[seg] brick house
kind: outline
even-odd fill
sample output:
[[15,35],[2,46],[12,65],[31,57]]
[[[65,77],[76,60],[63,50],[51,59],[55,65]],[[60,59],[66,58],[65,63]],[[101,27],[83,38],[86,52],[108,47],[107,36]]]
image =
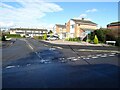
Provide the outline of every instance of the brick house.
[[119,29],[120,27],[120,22],[113,22],[109,24],[108,23],[107,28],[109,29],[116,30],[114,29]]
[[111,29],[112,34],[116,37],[120,37],[120,21],[118,22],[113,22],[107,25],[107,29]]
[[91,21],[87,20],[86,21],[83,17],[82,19],[70,19],[66,24],[66,29],[68,33],[67,32],[68,37],[74,38],[75,37],[80,37],[82,39],[89,33],[95,30],[96,28],[97,30],[97,24]]
[[54,28],[54,34],[57,34],[58,35],[60,39],[62,39],[66,38],[66,33],[67,33],[66,29],[66,25],[56,24]]

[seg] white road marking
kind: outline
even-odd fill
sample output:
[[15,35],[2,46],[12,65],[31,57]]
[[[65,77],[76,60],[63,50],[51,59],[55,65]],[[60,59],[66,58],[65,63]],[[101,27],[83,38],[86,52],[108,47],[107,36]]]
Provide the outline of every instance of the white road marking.
[[61,47],[56,47],[59,49],[64,49]]
[[59,60],[64,60],[66,58],[59,58]]
[[102,54],[98,54],[95,56],[102,56]]
[[113,54],[117,54],[115,53],[110,53]]
[[87,58],[82,58],[85,59],[91,59],[89,57]]
[[71,59],[75,59],[75,57],[70,57]]
[[64,60],[59,61],[63,63],[67,61]]
[[104,56],[100,56],[103,57],[107,57],[107,55],[102,55]]
[[88,55],[88,57],[92,57],[92,55]]
[[73,59],[73,61],[77,61],[79,59]]
[[29,43],[29,47],[33,50],[33,48]]
[[79,60],[81,57],[78,57]]
[[114,55],[108,55],[111,56],[116,56]]
[[54,48],[49,48],[49,50],[57,50]]
[[32,64],[28,64],[25,66],[30,66]]
[[91,57],[94,58],[99,58],[97,57]]
[[106,56],[108,55],[106,54],[102,54]]
[[84,58],[86,56],[81,56],[81,58]]
[[72,58],[67,58],[69,60]]
[[8,66],[5,68],[12,68],[16,66],[14,66]]
[[91,58],[87,58],[85,59],[89,59]]
[[119,51],[107,50],[96,50],[84,49],[80,49],[77,51],[87,51],[96,52],[94,51],[99,52],[111,52],[116,53],[120,53]]
[[44,46],[49,46],[45,44],[44,44]]

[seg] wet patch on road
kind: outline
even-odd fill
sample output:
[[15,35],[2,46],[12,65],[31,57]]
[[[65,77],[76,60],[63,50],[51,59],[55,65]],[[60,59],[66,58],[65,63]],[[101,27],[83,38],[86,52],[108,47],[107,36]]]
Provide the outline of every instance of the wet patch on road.
[[[64,57],[63,53],[59,51],[55,48],[51,48],[47,49],[34,53],[32,53],[28,56],[30,57],[23,58],[18,60],[16,60],[4,66],[3,67],[3,68],[8,69],[14,68],[27,67],[33,65],[45,64],[58,63],[63,63],[80,61],[81,63],[81,60],[86,60],[90,61],[96,59],[109,57],[113,57],[119,55],[116,53],[111,53],[105,54],[107,53],[103,54],[89,55],[85,56],[71,57]],[[40,56],[40,59],[37,55],[36,57],[36,53]]]

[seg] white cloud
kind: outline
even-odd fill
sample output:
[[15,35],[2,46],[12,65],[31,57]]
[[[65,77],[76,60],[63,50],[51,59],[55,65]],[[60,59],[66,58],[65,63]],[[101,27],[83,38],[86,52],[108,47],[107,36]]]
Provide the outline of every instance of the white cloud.
[[93,12],[99,11],[98,10],[94,8],[95,9],[90,9],[84,12],[87,12],[87,13],[80,14],[80,16],[75,19],[80,19],[85,18],[85,20],[90,20],[91,21],[93,19],[89,18],[88,19],[88,12]]
[[87,14],[80,14],[79,18],[83,18],[87,17]]
[[[13,22],[13,24],[17,27],[40,27],[46,24],[45,22],[42,22],[41,18],[45,16],[47,13],[58,12],[63,10],[60,6],[54,3],[49,2],[45,2],[41,1],[42,2],[36,2],[40,0],[35,0],[31,2],[28,2],[28,0],[14,0],[22,7],[17,8],[15,7],[1,2],[0,5],[0,7],[3,7],[1,8],[0,9],[0,22],[1,22],[5,24],[7,24],[4,22]],[[13,2],[14,4],[16,3],[14,2]],[[3,25],[5,26],[7,25]]]
[[12,22],[0,22],[0,27],[4,28],[5,26],[7,28],[15,26],[14,25],[14,23]]
[[90,12],[97,12],[98,10],[94,8],[92,9],[90,9],[86,11],[87,13]]
[[72,19],[80,19],[84,18],[84,20],[91,20],[89,21],[93,20],[90,18],[89,19],[87,14],[80,14],[80,16],[79,17],[75,17]]
[[47,24],[47,29],[52,30],[55,25],[56,24],[49,24],[48,26]]
[[85,18],[85,20],[93,21],[92,20],[91,18]]

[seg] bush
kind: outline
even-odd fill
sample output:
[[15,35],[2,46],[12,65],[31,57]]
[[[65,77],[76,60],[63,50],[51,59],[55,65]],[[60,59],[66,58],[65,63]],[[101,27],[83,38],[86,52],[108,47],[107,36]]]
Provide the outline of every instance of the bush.
[[47,38],[47,34],[44,34],[43,39],[46,40]]
[[80,38],[78,37],[74,37],[76,38],[68,38],[65,40],[72,41],[80,41]]
[[117,38],[116,39],[116,46],[120,46],[120,37],[119,37]]
[[9,38],[20,38],[22,37],[18,34],[7,34],[5,35]]
[[5,35],[2,35],[2,41],[6,41]]
[[38,39],[43,40],[43,36],[39,36]]
[[88,38],[92,41],[93,41],[95,36],[95,32],[90,32],[92,33],[88,34]]
[[94,40],[94,44],[98,44],[98,40],[97,35],[95,35]]
[[101,28],[96,30],[95,31],[90,33],[88,36],[91,41],[95,41],[94,40],[95,35],[97,35],[98,40],[102,43],[105,43],[106,39],[106,35],[112,32],[111,31],[110,29],[105,29]]
[[25,38],[25,35],[23,35],[23,38]]
[[96,34],[99,40],[99,41],[104,42],[105,42],[105,31],[101,29],[97,30],[95,30],[95,34]]
[[35,39],[43,40],[43,36],[34,36],[34,40]]

